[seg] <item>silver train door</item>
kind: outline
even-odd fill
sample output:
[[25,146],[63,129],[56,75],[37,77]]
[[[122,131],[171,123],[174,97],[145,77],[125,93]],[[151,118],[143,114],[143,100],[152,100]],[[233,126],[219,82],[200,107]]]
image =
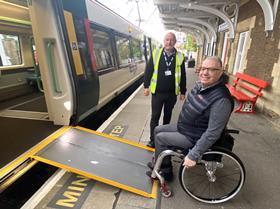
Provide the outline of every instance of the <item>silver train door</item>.
[[98,103],[99,95],[99,79],[96,71],[92,40],[90,29],[90,24],[87,17],[87,12],[84,0],[78,0],[74,1],[66,0],[34,0],[30,2],[30,13],[33,31],[35,39],[35,43],[38,49],[38,54],[45,93],[46,101],[50,118],[54,123],[63,125],[76,124],[95,111]]
[[70,125],[70,120],[73,114],[74,104],[75,101],[73,97],[74,87],[69,63],[69,59],[66,52],[64,39],[59,18],[56,13],[53,2],[50,0],[34,0],[29,2],[30,17],[32,24],[32,28],[40,65],[40,71],[42,79],[45,96],[49,117],[49,119],[56,124],[65,125]]

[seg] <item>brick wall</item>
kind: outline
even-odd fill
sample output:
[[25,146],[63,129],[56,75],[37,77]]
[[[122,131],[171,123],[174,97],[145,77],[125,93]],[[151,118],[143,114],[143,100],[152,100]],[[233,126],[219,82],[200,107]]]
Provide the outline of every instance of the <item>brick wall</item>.
[[[279,118],[280,112],[280,57],[279,59],[280,51],[280,11],[279,6],[276,20],[273,31],[267,33],[264,31],[265,27],[265,23],[263,11],[257,1],[253,0],[248,1],[243,1],[239,10],[238,20],[234,40],[232,40],[228,54],[229,62],[228,72],[231,73],[233,72],[239,38],[239,34],[245,31],[249,31],[249,35],[245,50],[245,55],[243,59],[243,67],[240,71],[264,80],[270,83],[270,86],[264,91],[264,95],[257,103],[261,110],[272,112],[275,117],[275,113]],[[216,52],[220,53],[222,46],[221,42]],[[222,32],[218,36],[223,37]]]
[[264,17],[263,12],[260,6],[257,2],[253,0],[247,3],[240,8],[240,11],[238,21],[242,21],[242,20],[250,17],[251,16],[256,16],[255,27],[251,31],[251,40],[252,42],[247,54],[247,64],[245,72],[251,75],[265,80],[272,84],[272,76],[271,78],[272,70],[274,65],[278,60],[280,51],[278,48],[278,43],[280,38],[279,27],[280,21],[279,23],[280,18],[277,18],[274,28],[273,32],[266,33],[264,30]]

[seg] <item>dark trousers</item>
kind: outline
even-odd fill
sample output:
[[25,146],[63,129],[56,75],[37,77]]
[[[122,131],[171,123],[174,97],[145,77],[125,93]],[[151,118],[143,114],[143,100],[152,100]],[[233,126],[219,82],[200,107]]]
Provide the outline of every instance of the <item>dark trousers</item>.
[[175,94],[157,93],[156,94],[152,94],[152,102],[151,100],[152,106],[152,114],[150,124],[150,139],[153,143],[154,141],[154,131],[155,127],[159,125],[159,121],[162,109],[163,107],[164,109],[163,124],[169,124],[171,119],[172,113],[172,111],[177,100],[177,96]]

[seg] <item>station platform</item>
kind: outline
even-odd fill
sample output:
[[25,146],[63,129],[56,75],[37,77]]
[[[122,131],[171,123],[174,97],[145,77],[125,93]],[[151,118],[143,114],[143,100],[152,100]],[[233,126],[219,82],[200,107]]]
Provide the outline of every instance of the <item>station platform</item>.
[[[274,209],[278,208],[280,196],[279,190],[280,186],[279,176],[280,170],[279,158],[280,142],[280,130],[260,114],[243,114],[233,113],[228,127],[240,130],[240,135],[233,135],[236,139],[233,151],[240,157],[244,164],[247,172],[245,184],[240,193],[233,199],[228,202],[218,205],[209,205],[198,202],[187,195],[183,190],[176,175],[174,179],[169,186],[172,188],[174,195],[169,198],[162,197],[158,194],[156,199],[144,197],[85,177],[62,170],[58,170],[53,177],[46,182],[42,187],[22,208],[27,209],[35,208],[38,209],[44,208],[49,209],[53,208],[110,209],[179,209],[183,208],[194,209],[222,208],[259,209]],[[151,98],[143,96],[143,88],[139,87],[137,91],[98,129],[98,131],[123,138],[141,144],[146,144],[149,139],[149,125],[151,110]],[[191,89],[197,79],[194,69],[187,69],[187,88]],[[176,123],[183,102],[178,100],[173,112],[172,123]],[[178,172],[178,165],[175,161],[174,173]]]

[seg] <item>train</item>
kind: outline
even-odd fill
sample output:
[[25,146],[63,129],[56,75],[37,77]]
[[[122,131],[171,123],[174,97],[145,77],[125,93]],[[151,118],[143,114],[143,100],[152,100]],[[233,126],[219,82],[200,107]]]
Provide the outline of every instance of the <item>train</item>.
[[22,112],[3,109],[0,112],[0,116],[27,118],[52,121],[55,125],[75,125],[97,111],[137,80],[143,76],[146,62],[149,58],[154,47],[159,46],[158,42],[147,35],[140,29],[99,2],[92,0],[34,0],[30,1],[18,0],[0,1],[0,102],[3,103],[40,90],[40,100],[30,99],[38,105],[42,103],[46,106],[46,111],[34,111],[29,105],[29,109]]

